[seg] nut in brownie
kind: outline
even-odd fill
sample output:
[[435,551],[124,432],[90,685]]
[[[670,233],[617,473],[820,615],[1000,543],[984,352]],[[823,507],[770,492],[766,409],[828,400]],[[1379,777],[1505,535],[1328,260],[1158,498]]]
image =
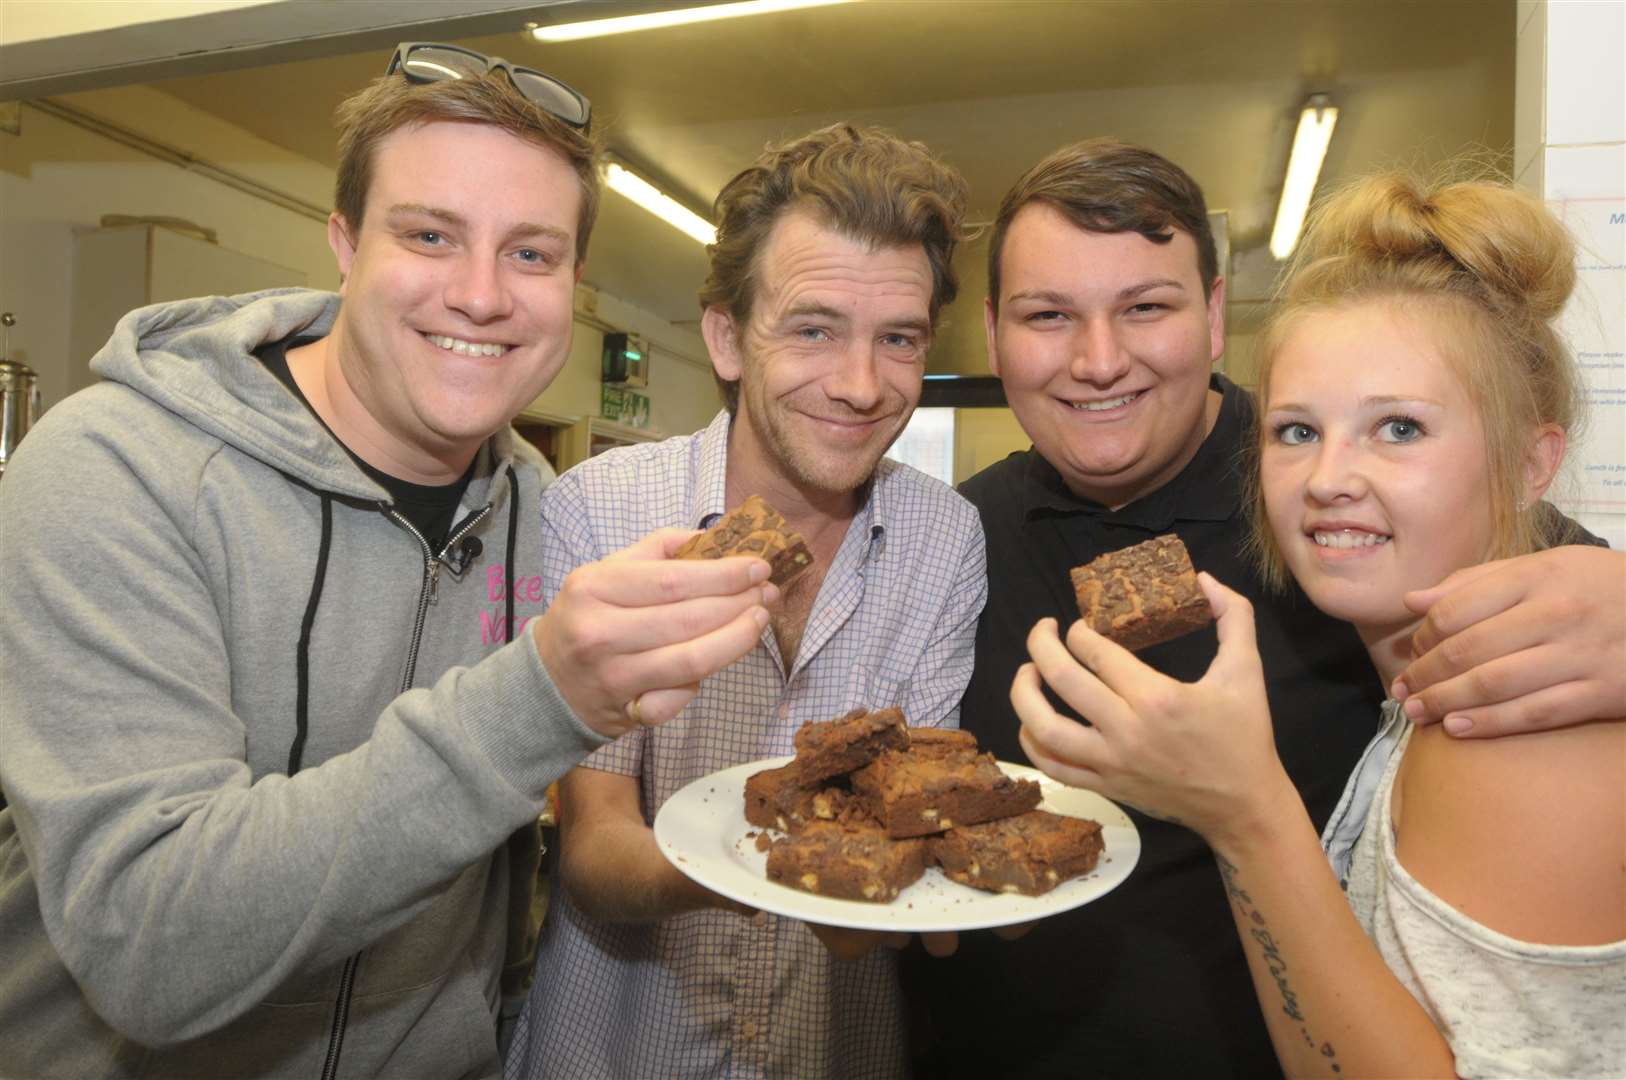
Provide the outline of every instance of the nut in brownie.
[[1042,795],[1036,781],[1013,779],[1000,770],[992,755],[956,750],[929,754],[888,751],[851,776],[854,791],[894,839],[924,835],[1021,813],[1036,808]]
[[929,857],[954,881],[988,891],[1038,896],[1064,881],[1093,870],[1104,847],[1101,826],[1096,822],[1033,809],[1020,815],[957,828],[927,840]]
[[1070,572],[1081,616],[1093,630],[1134,651],[1167,641],[1209,624],[1214,616],[1198,582],[1187,550],[1178,537],[1167,535],[1104,555]]
[[748,823],[782,832],[795,832],[808,822],[816,819],[835,820],[856,801],[851,792],[834,783],[816,782],[809,784],[800,777],[796,764],[792,762],[782,767],[759,772],[749,777],[745,784],[745,816]]
[[880,826],[855,820],[832,821],[814,820],[794,835],[775,841],[767,854],[767,876],[772,881],[822,896],[883,903],[895,899],[900,891],[921,877],[926,865],[925,840],[892,840]]
[[891,708],[869,711],[859,708],[836,720],[805,723],[795,734],[796,766],[803,781],[808,783],[851,772],[869,763],[887,749],[902,749],[908,746],[909,737],[901,708]]
[[770,581],[781,588],[813,564],[812,553],[799,533],[789,527],[782,515],[759,496],[753,495],[725,514],[709,529],[686,542],[674,555],[678,558],[718,558],[737,555],[753,555],[763,558],[771,565]]
[[801,783],[793,761],[784,766],[758,772],[748,777],[744,785],[745,817],[748,823],[764,828],[789,832],[789,823],[786,817],[786,803],[793,807],[810,798],[814,790]]

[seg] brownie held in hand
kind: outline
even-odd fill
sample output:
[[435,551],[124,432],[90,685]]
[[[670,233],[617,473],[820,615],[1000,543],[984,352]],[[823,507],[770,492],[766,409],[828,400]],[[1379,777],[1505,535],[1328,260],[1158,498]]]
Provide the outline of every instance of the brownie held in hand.
[[770,581],[781,588],[811,565],[813,557],[803,538],[789,527],[782,515],[760,497],[753,495],[725,514],[709,529],[686,542],[674,555],[678,558],[719,558],[738,555],[755,555],[767,561],[771,566]]
[[984,890],[1036,896],[1048,892],[1063,881],[1093,870],[1104,847],[1101,826],[1095,822],[1034,809],[1020,815],[957,828],[927,840],[929,857],[954,881]]
[[1081,615],[1092,629],[1133,651],[1172,639],[1212,623],[1214,616],[1199,584],[1187,550],[1178,537],[1167,535],[1102,556],[1070,572]]

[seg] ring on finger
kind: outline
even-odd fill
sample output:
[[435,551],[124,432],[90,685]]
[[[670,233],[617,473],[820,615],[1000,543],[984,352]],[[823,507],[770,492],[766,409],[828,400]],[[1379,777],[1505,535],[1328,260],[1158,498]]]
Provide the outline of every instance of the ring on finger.
[[624,705],[624,712],[634,725],[642,728],[646,723],[641,713],[640,701],[642,695],[636,695]]

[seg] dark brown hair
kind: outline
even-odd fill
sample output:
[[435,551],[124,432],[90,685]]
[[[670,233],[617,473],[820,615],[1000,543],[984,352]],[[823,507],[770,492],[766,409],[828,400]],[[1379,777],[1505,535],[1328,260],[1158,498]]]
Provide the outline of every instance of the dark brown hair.
[[441,122],[483,124],[496,127],[530,144],[558,153],[576,173],[582,196],[578,217],[575,254],[578,265],[584,260],[598,205],[599,181],[596,169],[599,146],[593,137],[564,123],[520,94],[500,70],[481,76],[414,84],[398,74],[384,75],[343,101],[335,113],[339,156],[335,192],[335,208],[353,232],[361,229],[376,149],[385,138],[399,129]]
[[[756,162],[727,183],[713,204],[718,238],[708,249],[711,268],[699,296],[702,311],[715,305],[728,312],[738,329],[744,326],[752,310],[758,256],[776,222],[790,210],[807,210],[831,230],[876,247],[923,245],[934,282],[928,311],[934,324],[940,309],[954,300],[959,284],[951,262],[954,248],[960,240],[968,187],[957,171],[935,158],[922,143],[905,141],[882,129],[838,124],[766,149]],[[730,412],[738,406],[738,381],[717,380]]]
[[1135,232],[1158,244],[1170,242],[1177,228],[1189,234],[1196,243],[1204,296],[1208,297],[1218,276],[1217,255],[1202,190],[1184,170],[1154,152],[1107,137],[1082,141],[1058,150],[1030,169],[1005,195],[994,222],[989,245],[989,298],[997,313],[1000,294],[1000,262],[1005,235],[1018,212],[1031,203],[1050,205],[1081,229],[1099,233]]

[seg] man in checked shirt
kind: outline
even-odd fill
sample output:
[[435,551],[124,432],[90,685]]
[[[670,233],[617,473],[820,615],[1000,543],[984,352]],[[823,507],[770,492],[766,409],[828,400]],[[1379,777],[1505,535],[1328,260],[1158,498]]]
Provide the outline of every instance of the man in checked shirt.
[[698,695],[672,723],[642,730],[590,757],[562,782],[561,891],[542,933],[536,981],[507,1058],[506,1077],[893,1077],[905,1069],[904,1026],[893,953],[880,938],[748,911],[698,886],[671,866],[657,848],[650,825],[663,802],[689,781],[732,765],[793,752],[792,734],[804,721],[830,719],[852,708],[902,705],[910,724],[957,724],[957,704],[971,674],[974,629],[986,595],[983,534],[975,511],[945,485],[882,457],[916,407],[936,315],[957,291],[950,258],[961,231],[966,184],[922,147],[877,130],[835,125],[769,150],[723,189],[715,205],[719,231],[702,297],[702,329],[727,407],[699,434],[609,452],[565,474],[543,498],[545,589],[554,596],[570,571],[661,527],[702,528],[753,493],[765,497],[806,540],[816,560],[770,607],[771,625],[751,653],[700,684]]

